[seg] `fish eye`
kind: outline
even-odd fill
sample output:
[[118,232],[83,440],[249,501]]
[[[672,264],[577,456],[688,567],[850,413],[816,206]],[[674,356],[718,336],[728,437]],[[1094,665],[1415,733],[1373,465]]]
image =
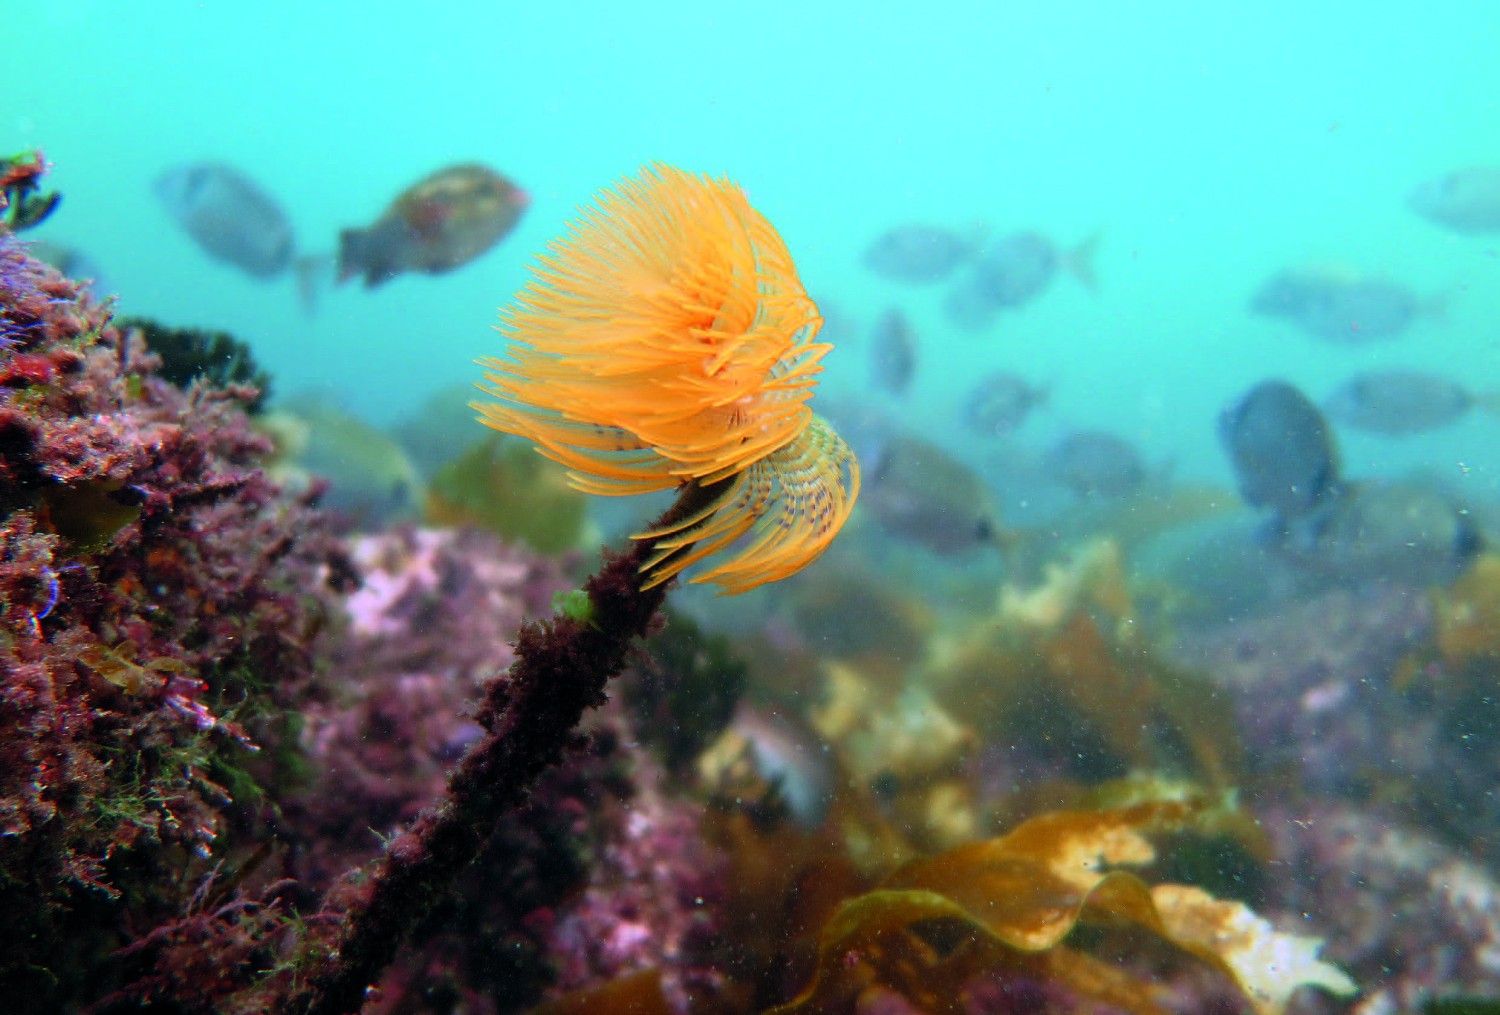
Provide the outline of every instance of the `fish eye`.
[[990,540],[993,534],[993,529],[988,519],[980,518],[975,527],[974,534],[977,541],[984,542]]

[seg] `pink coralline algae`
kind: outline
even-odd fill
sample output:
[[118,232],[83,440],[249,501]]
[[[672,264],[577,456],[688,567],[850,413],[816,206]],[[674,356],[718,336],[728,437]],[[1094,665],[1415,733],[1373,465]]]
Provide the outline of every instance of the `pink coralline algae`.
[[[703,966],[723,877],[722,864],[697,836],[701,808],[664,795],[659,770],[644,756],[627,757],[623,744],[634,739],[622,709],[610,702],[588,723],[561,765],[542,776],[528,802],[493,830],[451,896],[440,903],[372,993],[366,1012],[406,1012],[426,998],[448,998],[472,1012],[517,1011],[548,995],[644,969],[660,969],[668,992],[682,1000],[717,984]],[[364,584],[344,601],[347,622],[329,657],[339,690],[306,710],[303,739],[314,777],[283,806],[284,831],[306,844],[289,869],[303,890],[331,888],[332,912],[344,897],[358,898],[361,884],[337,876],[380,855],[386,843],[442,794],[446,773],[484,732],[471,714],[482,684],[512,660],[508,641],[524,619],[548,613],[553,594],[568,587],[557,567],[477,531],[404,529],[356,538],[350,548]]]
[[1445,671],[1437,662],[1413,674],[1404,670],[1433,636],[1431,599],[1417,590],[1376,586],[1327,592],[1261,617],[1245,619],[1196,640],[1191,655],[1231,695],[1253,767],[1241,796],[1268,835],[1274,877],[1265,878],[1265,910],[1326,939],[1328,955],[1360,982],[1363,994],[1353,1005],[1310,994],[1298,998],[1295,1013],[1351,1011],[1367,1015],[1420,1011],[1433,1000],[1452,995],[1500,995],[1500,889],[1492,870],[1500,845],[1471,829],[1489,826],[1500,811],[1493,790],[1500,768],[1495,746],[1497,707],[1491,672],[1473,678]]
[[394,835],[441,795],[447,772],[483,732],[471,716],[482,683],[511,662],[510,640],[523,619],[548,613],[552,594],[567,586],[556,567],[480,532],[401,528],[392,532],[358,537],[350,543],[350,558],[361,574],[361,587],[343,601],[344,633],[328,650],[327,667],[337,676],[328,699],[305,706],[301,739],[314,776],[286,802],[284,818],[310,845],[295,861],[295,875],[309,886],[326,886],[339,874],[378,855],[383,838]]
[[686,1012],[724,988],[724,976],[712,969],[727,867],[724,858],[704,843],[699,833],[700,809],[662,795],[654,767],[643,761],[644,772],[628,812],[605,845],[583,893],[558,914],[537,913],[532,925],[547,927],[545,939],[558,964],[556,989],[579,989],[646,970],[660,970],[663,992],[675,1011]]
[[284,759],[284,707],[309,692],[317,635],[333,597],[327,578],[348,573],[309,505],[285,498],[256,468],[269,445],[250,428],[240,407],[251,391],[196,386],[184,391],[154,377],[155,359],[134,335],[111,326],[109,309],[27,254],[19,241],[0,230],[0,943],[0,991],[44,1011],[67,1007],[108,981],[99,960],[185,906],[179,880],[160,877],[163,868],[192,872],[222,861],[259,819],[260,790]]
[[1415,828],[1393,823],[1383,817],[1338,804],[1308,804],[1294,810],[1271,809],[1262,818],[1288,876],[1278,878],[1275,904],[1287,925],[1306,920],[1306,914],[1319,913],[1319,932],[1327,935],[1327,953],[1362,984],[1362,995],[1351,1008],[1305,992],[1292,1015],[1347,1011],[1362,1015],[1422,1011],[1432,1000],[1453,995],[1500,996],[1500,884],[1491,870]]

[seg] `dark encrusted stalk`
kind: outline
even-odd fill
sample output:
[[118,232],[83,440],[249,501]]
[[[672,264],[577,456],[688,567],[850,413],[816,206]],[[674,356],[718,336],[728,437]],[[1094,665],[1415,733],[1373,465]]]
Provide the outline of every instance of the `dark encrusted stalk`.
[[[325,966],[313,974],[308,988],[288,1001],[287,1010],[312,1015],[339,1015],[357,1011],[411,929],[421,921],[475,856],[498,820],[523,802],[539,775],[562,758],[586,709],[602,704],[606,682],[622,669],[631,640],[644,634],[665,598],[665,584],[642,591],[640,569],[652,552],[652,541],[642,539],[624,556],[606,552],[604,567],[584,585],[593,608],[587,621],[558,615],[545,622],[524,624],[517,638],[515,659],[510,668],[490,681],[476,718],[487,732],[451,773],[445,799],[394,840],[375,867],[357,908],[343,915],[344,928]],[[707,487],[689,486],[652,528],[661,528],[700,510],[722,491],[723,483]]]

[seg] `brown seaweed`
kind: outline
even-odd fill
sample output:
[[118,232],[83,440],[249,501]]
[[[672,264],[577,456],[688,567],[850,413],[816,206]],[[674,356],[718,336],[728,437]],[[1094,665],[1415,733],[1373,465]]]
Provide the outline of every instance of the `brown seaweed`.
[[1155,1013],[1164,1010],[1150,981],[1130,977],[1102,962],[1072,936],[1077,928],[1133,926],[1216,970],[1241,991],[1258,1015],[1276,1015],[1296,988],[1311,984],[1344,995],[1356,989],[1345,973],[1317,959],[1317,940],[1280,933],[1241,903],[1222,901],[1195,887],[1171,884],[1151,885],[1118,867],[1148,864],[1156,855],[1145,834],[1190,824],[1204,809],[1192,803],[1163,802],[1110,811],[1052,813],[1026,822],[1006,836],[967,845],[903,866],[877,889],[845,902],[823,928],[815,976],[795,999],[773,1010],[778,1015],[841,1011],[872,987],[895,993],[929,1011],[957,1002],[957,993],[976,973],[996,967],[1062,984],[1077,995],[1114,1004],[1132,1012]]

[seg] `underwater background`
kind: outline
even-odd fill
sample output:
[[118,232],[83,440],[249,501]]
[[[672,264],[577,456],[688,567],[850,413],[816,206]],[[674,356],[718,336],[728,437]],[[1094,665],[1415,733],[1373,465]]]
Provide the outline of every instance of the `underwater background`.
[[[976,368],[1003,366],[1053,381],[1054,425],[1116,428],[1190,476],[1229,478],[1210,420],[1245,383],[1279,373],[1320,396],[1348,371],[1378,363],[1461,368],[1480,388],[1494,383],[1497,260],[1492,245],[1434,230],[1407,211],[1403,198],[1420,180],[1485,158],[1496,144],[1498,98],[1484,58],[1500,35],[1500,11],[1455,0],[1406,11],[1364,4],[933,4],[901,13],[833,3],[718,9],[695,4],[621,6],[447,4],[419,14],[402,5],[163,4],[130,16],[107,4],[44,5],[27,13],[27,39],[1,66],[11,147],[42,146],[70,206],[42,235],[85,246],[128,312],[224,328],[253,342],[261,360],[288,383],[330,388],[377,424],[414,412],[435,387],[469,378],[469,361],[495,351],[494,309],[520,287],[528,261],[601,186],[653,159],[735,178],[783,232],[810,289],[862,323],[893,302],[907,306],[923,336],[923,365],[909,411],[918,425],[957,446],[945,406]],[[486,160],[522,183],[535,200],[516,232],[479,267],[372,293],[335,289],[309,319],[290,285],[266,286],[202,259],[162,215],[149,184],[166,166],[209,157],[243,167],[283,200],[304,249],[331,250],[338,230],[372,215],[408,182],[450,161]],[[927,292],[899,293],[861,268],[859,254],[883,228],[908,220],[1042,230],[1069,244],[1099,229],[1098,293],[1067,286],[982,337],[954,333]],[[1248,296],[1270,271],[1299,262],[1352,264],[1452,298],[1443,324],[1424,321],[1397,345],[1330,349],[1243,313]],[[1476,416],[1441,436],[1394,445],[1351,439],[1346,452],[1355,471],[1468,462],[1470,484],[1494,484],[1491,420]],[[851,349],[828,360],[829,388],[859,388],[863,365]]]
[[[834,1013],[1492,1013],[1500,1004],[1500,77],[1500,6],[1477,3],[801,4],[163,3],[43,3],[11,16],[1,75],[0,283],[0,989],[21,1011]],[[758,387],[691,414],[732,432],[666,434],[652,414],[712,384],[652,376],[648,399],[618,389],[619,377],[700,306],[638,291],[652,245],[723,302],[703,327],[727,329],[733,296],[752,302],[779,342]],[[800,289],[816,304],[824,359],[807,350]],[[781,410],[788,375],[819,418]],[[647,497],[591,496],[633,482]]]

